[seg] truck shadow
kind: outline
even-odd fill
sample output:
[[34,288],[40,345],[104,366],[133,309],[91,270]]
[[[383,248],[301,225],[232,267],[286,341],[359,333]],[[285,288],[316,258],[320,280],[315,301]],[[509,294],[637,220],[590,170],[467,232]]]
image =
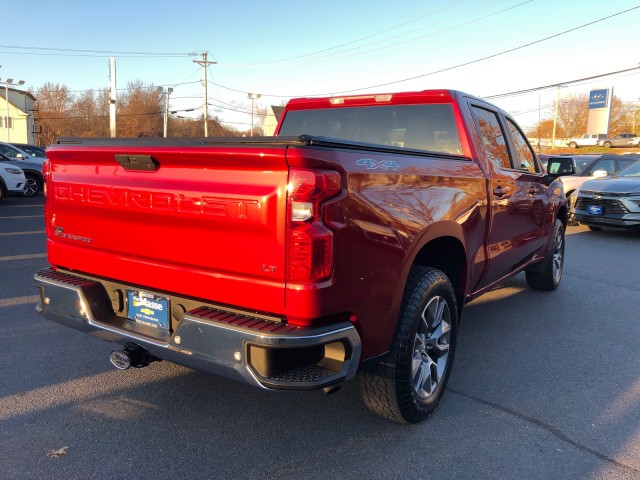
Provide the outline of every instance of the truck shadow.
[[[435,414],[422,424],[407,426],[393,424],[372,414],[361,404],[357,383],[349,382],[338,393],[328,396],[318,392],[267,392],[165,362],[155,363],[144,369],[117,372],[108,367],[106,359],[111,346],[59,326],[60,333],[73,338],[54,350],[56,355],[72,356],[76,348],[91,350],[78,356],[73,370],[67,362],[49,366],[49,382],[3,397],[2,422],[7,432],[20,431],[7,451],[36,458],[53,446],[70,445],[70,456],[53,467],[39,460],[34,463],[49,478],[78,478],[77,469],[94,478],[167,478],[178,472],[196,472],[199,478],[342,478],[353,476],[388,478],[397,468],[400,478],[430,478],[424,473],[435,467],[452,478],[506,478],[515,475],[525,478],[589,477],[603,471],[640,472],[638,461],[625,454],[628,442],[637,442],[639,410],[637,364],[622,365],[624,357],[603,359],[603,351],[613,347],[608,343],[593,346],[593,320],[577,315],[570,299],[571,287],[548,294],[529,290],[522,275],[467,306],[464,312],[457,357],[448,391]],[[132,473],[132,462],[142,462],[143,472]],[[606,374],[609,369],[619,372],[615,378]]]

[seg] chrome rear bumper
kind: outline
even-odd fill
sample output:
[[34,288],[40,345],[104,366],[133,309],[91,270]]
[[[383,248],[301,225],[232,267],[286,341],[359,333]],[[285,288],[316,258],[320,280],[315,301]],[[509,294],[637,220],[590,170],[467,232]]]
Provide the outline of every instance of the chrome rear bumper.
[[125,345],[134,344],[143,348],[155,357],[264,388],[301,390],[322,388],[340,383],[353,377],[357,371],[361,350],[360,338],[353,325],[347,322],[316,328],[305,328],[204,304],[198,308],[192,308],[183,314],[174,331],[160,329],[134,322],[115,313],[106,290],[100,280],[47,269],[37,273],[33,279],[40,292],[41,302],[36,308],[37,312],[48,319],[105,340]]

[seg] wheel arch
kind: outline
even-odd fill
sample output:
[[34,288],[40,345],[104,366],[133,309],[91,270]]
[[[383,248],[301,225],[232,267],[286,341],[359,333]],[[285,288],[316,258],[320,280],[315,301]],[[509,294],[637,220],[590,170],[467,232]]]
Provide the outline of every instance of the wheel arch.
[[403,271],[402,281],[399,286],[401,290],[396,294],[396,298],[402,298],[411,267],[415,265],[435,268],[442,271],[449,279],[452,284],[456,297],[459,316],[463,305],[468,281],[468,264],[466,243],[462,226],[456,222],[447,221],[433,224],[424,230],[420,236],[414,240],[414,248],[409,251]]
[[465,249],[463,244],[458,238],[451,236],[440,236],[432,239],[422,246],[415,257],[412,266],[417,265],[435,268],[443,272],[449,279],[456,295],[458,310],[460,312],[463,305],[466,288],[467,270]]
[[21,167],[25,174],[31,174],[37,177],[40,182],[44,184],[44,178],[43,173],[35,169],[27,168],[23,168]]
[[568,218],[568,209],[566,205],[561,205],[558,209],[556,217],[562,222],[566,229],[567,226]]

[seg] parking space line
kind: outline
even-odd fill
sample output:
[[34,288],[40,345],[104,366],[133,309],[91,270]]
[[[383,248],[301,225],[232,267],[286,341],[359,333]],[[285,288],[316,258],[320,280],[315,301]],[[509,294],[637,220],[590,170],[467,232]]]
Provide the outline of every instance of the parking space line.
[[45,258],[46,258],[48,254],[44,253],[42,254],[27,254],[23,255],[5,256],[0,257],[0,261],[24,260],[28,259]]
[[42,204],[36,204],[32,205],[12,205],[11,208],[43,208],[44,205]]
[[42,230],[40,231],[32,231],[20,232],[0,233],[0,236],[9,236],[22,235],[41,234],[46,232]]
[[45,216],[43,215],[28,215],[26,216],[10,216],[0,217],[0,219],[15,219],[34,218],[42,218]]
[[34,304],[40,301],[40,295],[30,295],[32,296],[14,297],[15,298],[0,299],[0,308],[5,307],[21,305],[28,304]]

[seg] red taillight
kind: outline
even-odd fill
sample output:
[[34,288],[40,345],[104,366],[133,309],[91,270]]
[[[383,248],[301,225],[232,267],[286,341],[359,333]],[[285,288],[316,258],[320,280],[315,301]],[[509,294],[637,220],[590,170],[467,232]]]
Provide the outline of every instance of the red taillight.
[[331,275],[333,260],[333,234],[319,222],[304,224],[291,229],[289,237],[289,281],[301,283],[325,279]]
[[46,203],[47,193],[47,185],[49,180],[50,170],[50,161],[46,159],[43,163],[43,190],[44,200]]
[[337,195],[341,190],[340,174],[335,171],[322,171],[291,169],[288,187],[288,214],[289,232],[287,256],[288,276],[289,281],[299,283],[308,283],[325,279],[331,275],[333,264],[333,233],[322,222],[320,218],[322,203],[328,199]]

